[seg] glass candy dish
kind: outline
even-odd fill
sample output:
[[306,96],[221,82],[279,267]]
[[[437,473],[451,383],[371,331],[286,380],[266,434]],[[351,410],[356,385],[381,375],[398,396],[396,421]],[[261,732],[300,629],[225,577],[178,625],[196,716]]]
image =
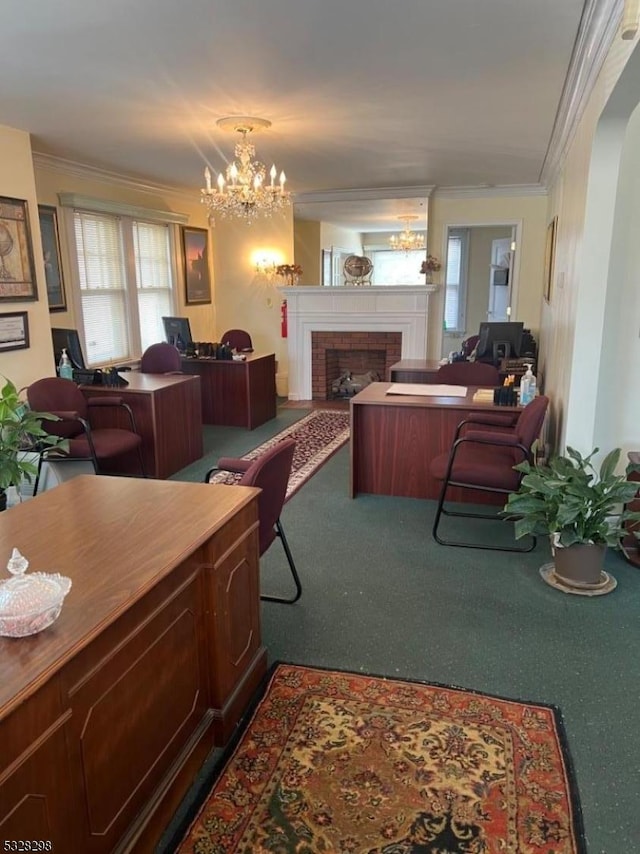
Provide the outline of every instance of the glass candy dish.
[[0,582],[0,635],[7,637],[22,637],[35,634],[51,625],[59,616],[64,598],[71,588],[72,583],[70,579],[60,575],[37,572],[26,575],[29,563],[15,547],[6,568],[14,577]]

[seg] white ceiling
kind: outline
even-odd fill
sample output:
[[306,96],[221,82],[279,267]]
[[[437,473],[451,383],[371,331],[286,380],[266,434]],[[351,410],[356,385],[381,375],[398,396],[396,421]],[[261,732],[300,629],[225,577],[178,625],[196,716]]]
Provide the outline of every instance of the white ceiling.
[[[299,195],[350,189],[530,184],[539,183],[585,0],[180,0],[2,0],[0,123],[30,131],[34,150],[136,177],[147,182],[199,190],[206,163],[216,175],[233,156],[234,136],[216,127],[218,117],[242,114],[268,117],[274,125],[255,138],[258,158],[286,170],[289,190]],[[421,206],[392,200],[384,227]],[[362,228],[384,226],[381,220]]]

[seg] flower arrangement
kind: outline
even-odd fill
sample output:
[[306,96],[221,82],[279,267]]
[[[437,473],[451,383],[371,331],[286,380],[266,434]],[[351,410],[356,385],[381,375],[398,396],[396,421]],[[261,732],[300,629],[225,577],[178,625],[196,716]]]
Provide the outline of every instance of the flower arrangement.
[[426,274],[436,272],[441,269],[441,263],[434,255],[428,254],[425,260],[421,263],[420,274]]
[[284,279],[285,283],[288,285],[294,285],[303,272],[302,267],[298,264],[281,264],[276,267],[276,274]]

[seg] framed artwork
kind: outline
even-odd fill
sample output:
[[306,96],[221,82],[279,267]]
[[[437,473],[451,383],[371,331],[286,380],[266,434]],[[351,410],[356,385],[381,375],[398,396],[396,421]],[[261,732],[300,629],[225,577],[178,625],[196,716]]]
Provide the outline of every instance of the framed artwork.
[[182,226],[182,237],[184,264],[184,271],[186,291],[186,304],[200,304],[211,303],[211,287],[209,273],[208,244],[208,230]]
[[47,292],[50,312],[63,311],[67,309],[61,262],[61,257],[56,207],[38,206]]
[[544,298],[550,304],[552,292],[552,286],[554,274],[555,250],[557,227],[557,216],[555,216],[548,225],[547,230],[545,249],[544,274]]
[[5,351],[29,348],[29,339],[28,316],[27,312],[12,312],[8,313],[0,313],[0,352]]
[[37,288],[34,274],[33,253],[29,223],[27,201],[5,197],[0,197],[0,301],[24,301],[37,299]]

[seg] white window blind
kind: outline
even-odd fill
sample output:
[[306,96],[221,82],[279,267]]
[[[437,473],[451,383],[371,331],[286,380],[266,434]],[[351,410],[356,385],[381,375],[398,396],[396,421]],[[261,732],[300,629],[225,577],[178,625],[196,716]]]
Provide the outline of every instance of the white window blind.
[[137,294],[141,344],[142,351],[152,344],[164,340],[164,331],[161,318],[172,314],[172,283],[168,226],[139,222],[133,222],[133,228]]
[[129,359],[130,355],[126,302],[126,283],[124,255],[118,218],[90,213],[75,212],[75,231],[85,346],[85,359],[88,366]]
[[463,331],[465,327],[466,262],[468,239],[468,234],[466,230],[461,230],[456,232],[450,231],[447,246],[447,257],[445,283],[445,301],[444,324],[445,331]]
[[88,366],[106,365],[138,358],[150,344],[164,339],[161,316],[173,314],[173,280],[169,225],[145,222],[102,213],[74,211],[74,222],[85,349],[85,359]]

